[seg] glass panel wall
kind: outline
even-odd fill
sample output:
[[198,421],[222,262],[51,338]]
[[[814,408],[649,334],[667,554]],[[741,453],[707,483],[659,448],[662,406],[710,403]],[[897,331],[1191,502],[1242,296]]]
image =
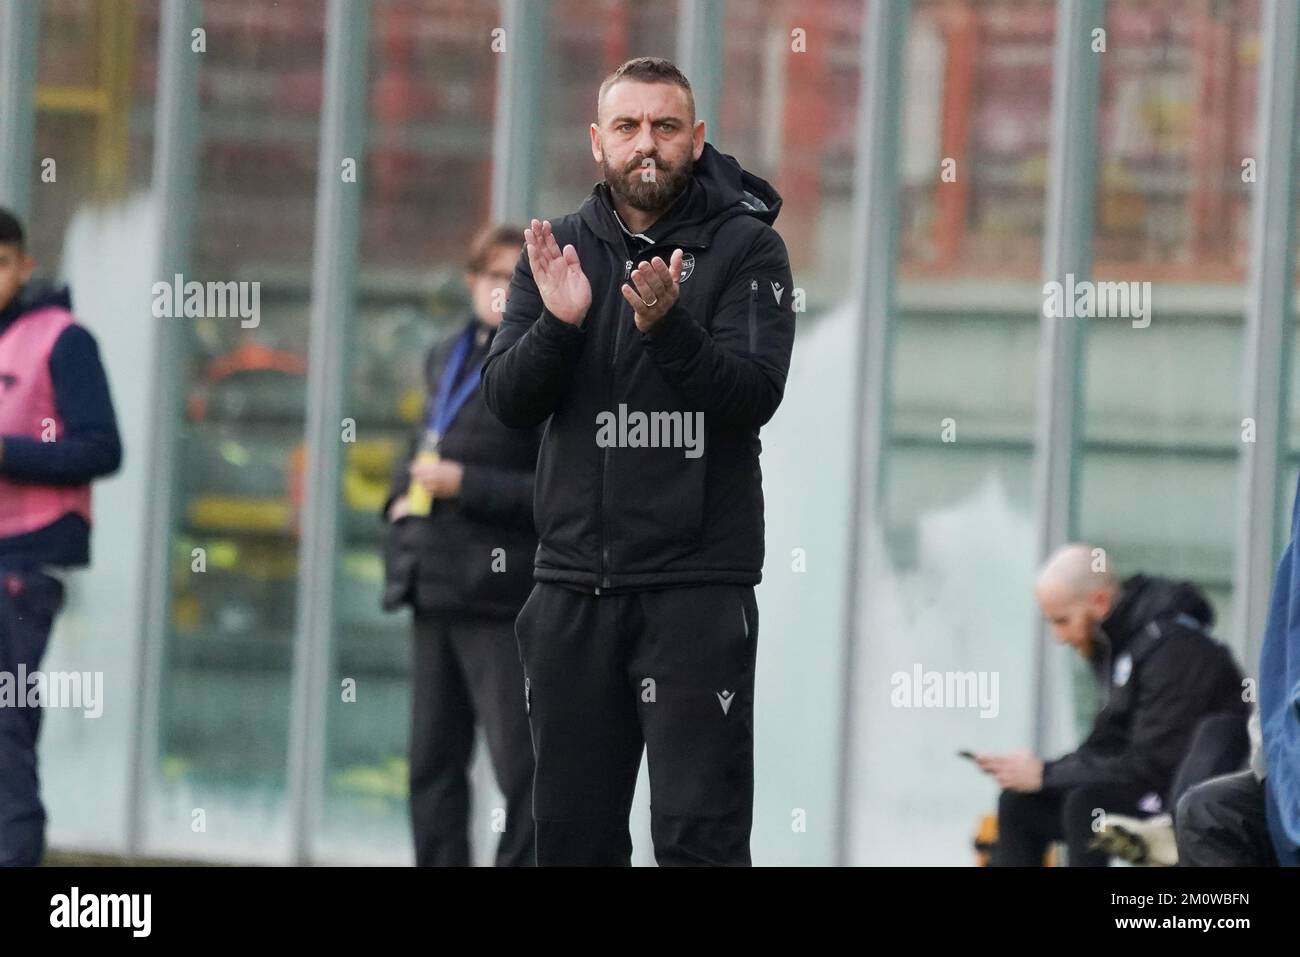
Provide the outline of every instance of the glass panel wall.
[[170,604],[162,672],[156,766],[149,795],[147,846],[154,853],[260,860],[287,859],[286,771],[302,484],[305,383],[324,35],[324,6],[311,0],[293,0],[273,6],[242,0],[203,0],[199,62],[197,197],[186,283],[238,284],[240,299],[200,318],[172,318],[185,326],[184,404],[175,465],[179,525],[174,529]]
[[[863,864],[956,864],[974,862],[971,844],[982,816],[996,809],[996,787],[955,755],[960,750],[996,751],[1032,746],[1034,686],[1033,639],[1036,615],[1031,593],[1035,557],[1031,478],[1055,4],[1043,2],[914,3],[908,30],[901,140],[898,149],[901,219],[897,258],[898,311],[894,326],[884,447],[878,554],[868,581],[858,583],[865,612],[859,673],[854,680],[854,811],[850,860]],[[974,675],[970,695],[945,707],[920,708],[920,685],[934,673]]]
[[1260,12],[1257,0],[1189,7],[1176,2],[1110,3],[1106,15],[1107,52],[1101,60],[1094,270],[1096,281],[1121,283],[1145,306],[1119,315],[1078,319],[1085,334],[1082,457],[1080,471],[1079,534],[1106,549],[1117,571],[1191,579],[1205,589],[1215,607],[1220,636],[1235,643],[1243,637],[1227,634],[1233,618],[1232,563],[1236,532],[1242,389],[1242,336],[1252,188],[1243,164],[1254,155]]
[[[420,422],[425,397],[424,356],[430,347],[464,322],[469,303],[462,278],[465,252],[474,231],[489,218],[493,123],[498,57],[491,49],[491,31],[500,24],[497,3],[468,4],[457,0],[379,0],[372,5],[367,153],[364,162],[359,286],[348,328],[344,416],[355,422],[355,442],[345,443],[332,653],[333,675],[329,688],[323,819],[315,856],[325,860],[386,860],[408,864],[412,858],[407,809],[411,622],[408,608],[390,615],[382,612],[384,527],[380,517],[392,476]],[[491,863],[495,840],[489,812],[500,803],[481,745],[471,773],[476,815],[470,827],[478,863]],[[356,701],[345,701],[337,691],[345,678],[356,679]]]
[[836,860],[843,639],[844,567],[849,545],[847,514],[850,488],[851,354],[842,346],[855,315],[849,296],[853,151],[856,136],[861,65],[858,61],[865,4],[859,1],[785,6],[735,0],[727,5],[719,131],[709,140],[776,188],[784,203],[775,225],[789,251],[795,286],[796,338],[782,406],[761,434],[766,533],[764,580],[757,590],[760,620],[755,699],[755,801],[752,849],[755,863],[828,864]]

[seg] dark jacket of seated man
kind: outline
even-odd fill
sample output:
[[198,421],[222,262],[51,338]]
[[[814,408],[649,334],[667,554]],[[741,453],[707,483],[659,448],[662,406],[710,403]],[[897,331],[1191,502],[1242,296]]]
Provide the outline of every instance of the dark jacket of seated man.
[[1090,785],[1124,785],[1142,787],[1159,794],[1166,803],[1177,770],[1201,719],[1214,715],[1239,717],[1243,738],[1250,708],[1243,693],[1243,677],[1229,649],[1209,633],[1215,616],[1207,599],[1196,585],[1137,574],[1124,580],[1119,598],[1110,614],[1101,622],[1089,663],[1097,682],[1101,706],[1089,735],[1074,752],[1043,764],[1043,791],[1062,791]]

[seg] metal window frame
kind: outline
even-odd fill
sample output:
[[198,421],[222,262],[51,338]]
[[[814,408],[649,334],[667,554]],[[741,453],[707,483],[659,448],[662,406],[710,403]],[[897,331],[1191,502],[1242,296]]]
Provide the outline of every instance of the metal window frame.
[[[146,511],[144,535],[146,566],[140,598],[142,627],[134,664],[137,681],[136,719],[131,730],[129,790],[127,804],[127,855],[140,855],[147,842],[146,818],[153,771],[157,764],[162,670],[170,602],[174,528],[178,507],[175,459],[177,453],[187,326],[179,321],[164,320],[160,326],[151,380],[150,445],[146,453],[153,507]],[[199,0],[163,0],[159,31],[158,95],[155,105],[152,193],[157,217],[155,275],[168,278],[183,273],[189,263],[196,194],[198,133],[198,60],[190,53],[190,30],[203,19]]]
[[527,0],[501,0],[500,9],[505,49],[498,56],[497,91],[492,144],[491,215],[494,222],[527,221],[536,206],[539,184],[537,162],[511,162],[510,158],[540,156],[539,133],[542,102],[548,4]]
[[676,54],[678,68],[689,78],[695,102],[696,118],[705,122],[705,128],[710,142],[717,143],[720,133],[719,122],[723,79],[723,36],[727,0],[679,0],[677,14]]
[[[1089,48],[1093,29],[1104,28],[1105,0],[1058,0],[1053,60],[1046,217],[1043,241],[1043,280],[1064,282],[1067,273],[1084,280],[1091,276],[1093,231],[1096,194],[1097,122],[1100,94],[1099,56]],[[1077,527],[1078,480],[1082,430],[1085,328],[1075,319],[1040,315],[1033,477],[1033,508],[1036,558],[1040,563],[1075,534]],[[1068,736],[1070,729],[1056,724],[1052,703],[1069,699],[1070,688],[1050,666],[1047,624],[1035,621],[1033,650],[1035,685],[1033,747],[1041,754]]]
[[351,158],[360,169],[366,156],[366,112],[371,0],[330,0],[326,14],[325,83],[319,147],[306,395],[304,491],[292,673],[288,777],[291,863],[311,864],[323,806],[332,638],[335,632],[334,597],[337,583],[341,481],[345,460],[341,433],[345,390],[347,323],[355,311],[363,177],[343,182],[342,161]]
[[40,31],[40,4],[26,0],[0,0],[0,204],[9,208],[21,219],[30,213],[35,127],[35,96],[38,67],[38,43]]
[[858,311],[853,384],[850,394],[858,399],[851,416],[852,461],[855,465],[849,515],[850,538],[846,572],[844,662],[840,692],[840,738],[842,745],[837,794],[834,859],[839,866],[851,863],[855,760],[854,711],[858,672],[864,660],[863,635],[868,603],[862,592],[880,558],[884,522],[882,494],[884,444],[889,413],[891,347],[896,310],[895,279],[899,212],[899,134],[904,92],[907,38],[911,9],[910,0],[869,0],[862,28],[851,235],[856,248],[851,259],[864,265],[852,278],[851,299]]
[[1295,319],[1294,294],[1297,117],[1297,82],[1300,71],[1300,6],[1292,0],[1263,0],[1256,133],[1257,177],[1253,197],[1243,355],[1243,415],[1256,419],[1256,442],[1243,444],[1239,460],[1237,536],[1234,551],[1233,583],[1237,598],[1230,642],[1240,654],[1248,674],[1257,671],[1279,545],[1280,491],[1289,453],[1290,385]]
[[[870,579],[882,531],[884,446],[889,413],[889,357],[893,331],[896,236],[897,125],[903,94],[908,5],[872,0],[864,29],[855,195],[854,236],[864,268],[855,278],[854,295],[862,314],[854,392],[859,398],[853,433],[857,471],[851,513],[852,540],[847,573],[845,661],[841,724],[843,752],[839,790],[837,863],[848,863],[852,845],[854,741],[853,730],[853,681],[861,662],[866,603],[856,584]],[[1054,52],[1047,213],[1043,242],[1045,278],[1090,275],[1095,181],[1095,147],[1076,148],[1078,144],[1095,144],[1099,98],[1099,66],[1088,45],[1092,29],[1104,26],[1104,0],[1058,0]],[[1075,527],[1083,371],[1082,336],[1073,322],[1041,317],[1033,470],[1036,549],[1041,559],[1070,536]],[[1042,747],[1054,732],[1048,705],[1060,691],[1047,673],[1045,626],[1035,623],[1035,746]]]

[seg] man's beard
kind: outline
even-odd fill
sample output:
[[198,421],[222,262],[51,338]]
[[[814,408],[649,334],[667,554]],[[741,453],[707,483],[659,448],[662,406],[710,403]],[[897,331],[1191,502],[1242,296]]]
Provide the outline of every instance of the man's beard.
[[644,158],[636,161],[630,168],[622,171],[615,170],[606,158],[602,163],[605,181],[616,197],[632,208],[651,213],[664,211],[681,194],[693,172],[694,158],[688,155],[678,167],[668,166],[657,156],[652,167],[647,166],[646,170],[652,169],[654,174],[652,179],[643,169]]

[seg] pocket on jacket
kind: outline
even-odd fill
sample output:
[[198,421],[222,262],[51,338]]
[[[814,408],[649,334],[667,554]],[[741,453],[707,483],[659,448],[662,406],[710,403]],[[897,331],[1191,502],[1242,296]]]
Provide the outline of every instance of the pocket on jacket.
[[413,604],[414,572],[418,557],[413,539],[414,524],[422,520],[416,517],[408,516],[399,519],[388,526],[384,549],[385,584],[380,606],[386,611],[393,611],[405,604]]

